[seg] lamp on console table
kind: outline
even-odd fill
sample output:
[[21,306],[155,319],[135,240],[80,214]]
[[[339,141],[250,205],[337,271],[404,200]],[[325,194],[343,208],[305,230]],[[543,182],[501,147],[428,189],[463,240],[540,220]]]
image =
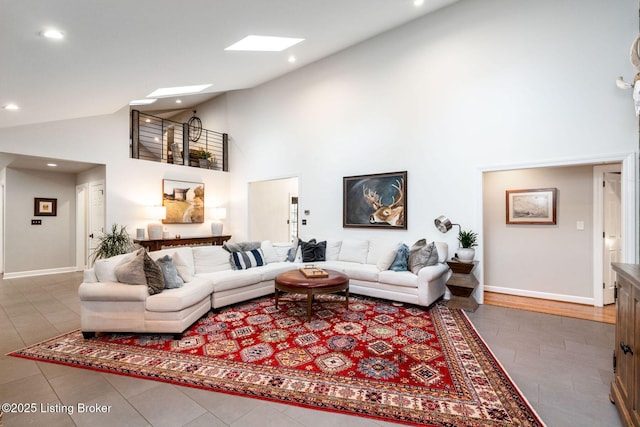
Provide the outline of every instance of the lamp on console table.
[[213,236],[221,236],[223,232],[223,224],[221,220],[226,219],[226,208],[219,207],[213,208],[211,212],[211,216],[213,220],[211,224],[211,231]]
[[148,208],[148,218],[154,221],[159,221],[157,222],[150,222],[147,226],[148,235],[150,240],[158,240],[163,238],[163,227],[161,221],[166,219],[166,206],[154,206]]

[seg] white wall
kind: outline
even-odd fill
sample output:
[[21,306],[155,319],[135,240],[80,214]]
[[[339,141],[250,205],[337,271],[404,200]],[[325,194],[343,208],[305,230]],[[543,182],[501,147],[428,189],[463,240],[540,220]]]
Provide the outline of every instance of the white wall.
[[[483,207],[484,232],[484,284],[486,290],[583,303],[593,303],[593,210],[593,166],[573,166],[492,172],[484,173]],[[557,225],[540,225],[506,224],[506,189],[557,188]],[[584,230],[577,230],[577,221],[584,222]]]

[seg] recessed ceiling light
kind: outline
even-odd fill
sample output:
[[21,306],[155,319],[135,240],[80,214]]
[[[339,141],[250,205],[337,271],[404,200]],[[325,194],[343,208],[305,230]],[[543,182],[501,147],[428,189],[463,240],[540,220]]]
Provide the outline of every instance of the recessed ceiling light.
[[295,63],[296,61],[296,57],[294,55],[290,55],[288,58],[288,62],[291,63]]
[[44,37],[49,39],[60,40],[64,38],[64,33],[58,30],[54,29],[47,29],[49,30],[42,31],[41,34]]
[[147,96],[148,98],[153,97],[164,97],[182,95],[191,94],[200,92],[209,87],[213,84],[203,84],[201,85],[196,85],[176,87],[159,88]]
[[178,104],[181,104],[182,103],[181,99],[177,99],[175,102]]
[[129,103],[129,105],[134,105],[132,106],[139,105],[148,105],[153,103],[157,101],[157,99],[142,99],[140,100],[134,100]]
[[47,163],[47,166],[50,167],[57,167],[57,164],[53,163]]
[[8,103],[10,104],[6,104],[3,108],[7,110],[18,110],[19,108],[19,106],[13,103]]
[[226,48],[224,50],[237,51],[281,51],[290,47],[304,40],[303,38],[296,38],[280,37],[266,36],[250,35]]
[[417,6],[422,6],[424,4],[424,0],[414,0],[414,6],[419,7]]

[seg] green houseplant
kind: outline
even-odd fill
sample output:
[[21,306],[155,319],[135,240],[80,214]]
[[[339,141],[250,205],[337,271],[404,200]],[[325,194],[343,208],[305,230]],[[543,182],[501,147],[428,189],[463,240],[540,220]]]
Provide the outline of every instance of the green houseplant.
[[93,261],[103,258],[107,258],[130,252],[133,246],[132,240],[126,230],[126,226],[118,226],[115,222],[112,226],[110,231],[106,232],[99,238],[99,242],[92,255]]
[[458,238],[460,245],[456,253],[456,256],[460,261],[469,263],[473,261],[474,256],[475,258],[475,252],[474,247],[477,246],[477,240],[478,234],[470,230],[459,230]]
[[210,152],[205,150],[201,150],[198,152],[199,162],[199,166],[202,168],[209,168],[209,163],[211,158],[212,160],[213,156],[214,155]]

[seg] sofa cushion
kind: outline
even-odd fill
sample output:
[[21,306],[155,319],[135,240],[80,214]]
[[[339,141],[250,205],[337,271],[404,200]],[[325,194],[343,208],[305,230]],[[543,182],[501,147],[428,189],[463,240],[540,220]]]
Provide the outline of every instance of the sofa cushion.
[[149,297],[148,290],[146,285],[135,285],[135,286],[114,282],[96,282],[94,283],[83,283],[79,286],[78,293],[80,301],[103,301],[110,302],[133,301],[144,301]]
[[359,264],[349,263],[344,266],[344,272],[350,279],[367,281],[374,282],[378,282],[378,275],[379,271],[377,267],[378,266],[366,264]]
[[135,252],[119,255],[105,259],[99,259],[95,261],[94,268],[95,273],[97,278],[99,282],[119,282],[115,274],[115,267],[122,262],[126,260],[129,260],[135,257]]
[[365,240],[346,239],[342,241],[340,252],[338,256],[338,261],[345,261],[361,263],[363,264],[366,263],[369,245],[369,241]]
[[300,243],[302,255],[302,262],[310,262],[325,261],[326,249],[327,241],[318,242],[314,239],[307,242],[301,241]]
[[219,292],[251,285],[261,282],[262,278],[262,268],[252,268],[254,269],[240,270],[233,270],[221,271],[199,275],[198,277],[205,279],[212,283],[214,292]]
[[396,253],[396,256],[389,268],[389,270],[396,271],[408,271],[408,265],[409,249],[406,244],[403,243],[398,246]]
[[376,263],[377,268],[381,271],[388,270],[395,259],[397,254],[397,249],[400,244],[397,244],[393,249],[389,250],[380,257]]
[[146,251],[142,250],[144,251],[144,263],[143,267],[147,282],[149,294],[151,295],[156,294],[162,292],[165,286],[165,282],[163,274],[161,269],[159,265],[153,260],[151,258]]
[[294,264],[286,262],[278,262],[274,263],[270,263],[266,265],[259,268],[258,270],[261,274],[262,280],[263,282],[267,281],[274,280],[276,276],[282,273],[298,268],[298,266]]
[[379,272],[378,277],[378,281],[381,283],[400,286],[404,287],[417,288],[418,286],[418,276],[409,271],[399,271],[387,270]]
[[339,256],[340,251],[342,242],[340,241],[327,240],[327,244],[326,248],[325,259],[328,261],[337,261]]
[[291,247],[291,244],[285,243],[272,243],[273,248],[278,258],[278,262],[282,262],[287,260],[287,258],[288,252]]
[[229,253],[220,246],[198,246],[192,248],[196,275],[204,273],[227,270],[231,270],[231,266],[229,260]]
[[[401,242],[397,241],[392,241],[370,240],[369,244],[366,264],[376,265],[382,256],[387,255],[391,250],[396,250],[398,246]],[[394,260],[392,259],[389,264]]]
[[254,249],[249,251],[237,251],[230,254],[230,260],[232,267],[238,270],[242,270],[246,269],[265,265],[264,254],[261,249]]
[[146,299],[145,308],[150,311],[163,312],[171,312],[181,310],[192,306],[200,302],[206,298],[210,298],[210,295],[213,291],[213,286],[209,281],[195,277],[192,281],[179,288],[167,289],[161,293],[150,296]]
[[147,285],[147,281],[144,269],[144,261],[145,249],[140,249],[134,253],[134,257],[130,259],[126,259],[119,263],[115,268],[115,274],[118,282],[133,285]]
[[426,266],[438,264],[438,255],[436,247],[433,242],[428,244],[424,238],[414,243],[410,250],[408,264],[410,272],[411,270],[416,275],[420,269]]
[[166,255],[156,260],[156,262],[159,266],[162,272],[166,289],[172,289],[182,287],[184,283],[183,279],[179,276],[178,271],[170,255]]

